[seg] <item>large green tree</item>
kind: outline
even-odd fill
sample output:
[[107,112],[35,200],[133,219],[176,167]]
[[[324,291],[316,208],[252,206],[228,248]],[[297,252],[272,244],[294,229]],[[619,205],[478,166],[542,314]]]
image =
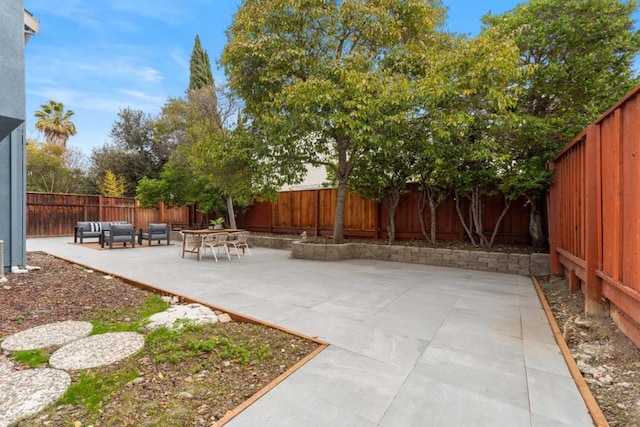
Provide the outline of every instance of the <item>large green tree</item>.
[[26,150],[26,162],[27,190],[37,192],[66,193],[87,193],[89,187],[84,173],[85,167],[85,160],[82,154],[78,150],[54,144],[29,140]]
[[[451,54],[450,81],[446,88],[450,93],[443,105],[445,122],[450,129],[451,151],[448,155],[454,158],[454,162],[445,162],[444,166],[455,168],[455,173],[445,173],[452,177],[458,215],[470,241],[483,246],[492,246],[502,219],[510,207],[510,202],[519,195],[511,184],[511,158],[505,138],[505,130],[513,124],[511,110],[515,107],[521,88],[514,84],[525,70],[518,66],[518,51],[514,43],[494,30],[488,29],[472,39],[460,38]],[[501,193],[505,200],[504,208],[496,223],[492,225],[492,234],[488,238],[485,229],[483,197]],[[462,213],[460,202],[463,198],[468,200],[469,206],[468,215]]]
[[514,112],[518,115],[519,127],[514,127],[508,138],[514,164],[521,175],[517,180],[521,193],[529,198],[531,205],[530,231],[535,246],[540,247],[545,243],[541,219],[542,205],[551,177],[545,167],[546,163],[591,122],[608,109],[637,83],[633,62],[640,49],[640,35],[634,28],[633,14],[637,8],[637,1],[601,0],[531,0],[502,15],[490,15],[483,18],[485,25],[498,31],[506,38],[514,40],[519,50],[521,66],[532,68],[533,72],[525,75],[517,84],[523,89]]
[[165,105],[156,123],[156,137],[161,140],[172,140],[176,146],[158,179],[143,179],[138,185],[137,196],[144,205],[152,205],[161,200],[173,205],[185,205],[196,204],[203,214],[228,210],[229,216],[228,224],[235,229],[235,219],[232,198],[238,206],[248,206],[253,200],[255,184],[254,178],[260,169],[251,156],[251,152],[244,143],[245,133],[241,127],[220,126],[220,117],[230,118],[230,112],[236,108],[231,100],[224,97],[224,107],[221,112],[216,99],[210,94],[216,89],[212,86],[190,91],[187,98],[171,98]]
[[48,144],[53,144],[65,147],[69,137],[76,135],[77,131],[74,123],[70,120],[74,113],[72,110],[65,111],[63,103],[51,100],[46,104],[42,104],[40,109],[34,113],[37,120],[35,125],[37,129],[43,133]]
[[195,90],[214,85],[214,81],[211,68],[210,60],[208,54],[201,44],[199,36],[196,34],[190,61],[190,75],[189,90]]
[[337,191],[333,238],[336,243],[344,241],[344,209],[349,179],[353,169],[379,142],[374,134],[384,127],[385,119],[378,100],[385,95],[385,87],[394,79],[397,60],[430,44],[445,18],[445,10],[439,1],[398,0],[366,1],[313,0],[309,1],[286,0],[262,1],[251,0],[243,3],[234,18],[221,60],[229,79],[229,84],[244,101],[249,118],[261,139],[254,140],[256,152],[276,168],[276,173],[285,181],[294,182],[304,176],[305,164],[325,165],[337,180]]
[[110,135],[111,141],[93,150],[91,156],[91,163],[90,176],[96,186],[104,180],[107,169],[126,181],[125,196],[135,196],[138,183],[143,177],[152,178],[157,178],[168,159],[176,141],[170,138],[161,139],[155,137],[155,120],[149,115],[140,110],[125,108],[118,113],[118,119],[114,122]]

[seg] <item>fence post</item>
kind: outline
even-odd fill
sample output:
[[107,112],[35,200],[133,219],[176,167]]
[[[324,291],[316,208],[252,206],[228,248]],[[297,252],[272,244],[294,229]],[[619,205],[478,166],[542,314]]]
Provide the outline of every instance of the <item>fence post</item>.
[[270,201],[269,205],[270,209],[269,210],[269,233],[273,233],[273,207],[274,203]]
[[160,200],[158,208],[159,217],[157,222],[161,223],[165,223],[166,212],[165,211],[166,207],[164,202]]
[[315,193],[315,199],[314,214],[315,228],[314,233],[315,237],[319,237],[319,222],[320,210],[319,206],[320,200],[320,190],[316,188]]
[[554,162],[550,161],[548,166],[552,173],[552,178],[553,180],[549,190],[549,205],[555,210],[555,214],[549,215],[548,227],[550,251],[551,269],[551,273],[556,276],[560,276],[564,275],[564,268],[560,261],[557,249],[560,243],[559,240],[559,227],[561,226],[559,214],[560,214],[559,195],[560,190],[559,187],[556,166]]
[[598,216],[600,212],[600,190],[598,186],[601,163],[599,158],[601,150],[600,129],[599,125],[591,124],[586,130],[585,151],[585,225],[584,236],[585,252],[585,314],[589,315],[600,316],[608,315],[607,305],[602,293],[602,280],[597,276],[598,262],[598,246],[602,238],[598,234]]

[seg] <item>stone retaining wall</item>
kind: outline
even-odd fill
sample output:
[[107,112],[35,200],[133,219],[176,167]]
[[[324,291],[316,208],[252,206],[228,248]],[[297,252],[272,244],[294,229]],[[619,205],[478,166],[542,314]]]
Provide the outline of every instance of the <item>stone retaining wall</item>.
[[333,261],[356,258],[392,261],[462,268],[486,271],[491,271],[518,274],[527,276],[532,275],[550,275],[550,254],[515,254],[495,252],[442,249],[423,247],[376,245],[362,243],[328,244],[306,243],[294,240],[291,244],[292,255],[294,258],[323,261]]
[[251,246],[263,247],[275,249],[292,250],[292,243],[296,241],[295,239],[289,238],[255,235],[251,234],[248,240],[248,244]]
[[[247,243],[251,246],[285,250],[291,250],[293,258],[322,261],[335,261],[355,258],[380,260],[463,268],[485,271],[491,271],[518,274],[527,276],[532,275],[550,275],[550,254],[514,254],[495,252],[442,249],[423,247],[378,245],[363,243],[330,244],[304,243],[292,238],[256,235],[251,234]],[[179,233],[172,232],[171,239],[175,241],[182,241]]]

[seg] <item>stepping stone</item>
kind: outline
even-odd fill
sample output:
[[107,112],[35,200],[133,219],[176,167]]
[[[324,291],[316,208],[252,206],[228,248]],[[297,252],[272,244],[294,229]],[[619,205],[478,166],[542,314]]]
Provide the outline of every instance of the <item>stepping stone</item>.
[[114,363],[138,352],[144,346],[144,337],[140,334],[133,332],[114,332],[91,336],[75,341],[64,346],[59,349],[52,354],[49,360],[50,366],[57,369],[68,370],[88,369]]
[[216,323],[219,319],[215,312],[209,308],[196,303],[185,305],[175,305],[162,312],[150,316],[149,323],[145,326],[149,329],[153,329],[164,326],[170,328],[176,326],[175,322],[179,319],[184,319],[189,320],[195,323],[207,323],[205,322]]
[[87,336],[91,333],[93,327],[90,323],[82,321],[63,321],[42,325],[16,333],[6,338],[1,344],[2,349],[10,352],[40,349],[56,345],[62,345]]
[[37,413],[56,400],[65,393],[71,382],[69,374],[61,370],[45,368],[43,369],[31,369],[13,372],[9,374],[0,376],[0,426],[8,426],[19,419],[29,415]]

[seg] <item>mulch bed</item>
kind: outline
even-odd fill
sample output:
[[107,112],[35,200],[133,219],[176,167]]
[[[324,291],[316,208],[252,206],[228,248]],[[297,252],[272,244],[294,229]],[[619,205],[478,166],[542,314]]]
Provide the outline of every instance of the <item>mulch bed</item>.
[[[221,357],[215,353],[175,361],[158,359],[151,352],[123,363],[131,364],[130,368],[140,372],[138,379],[129,386],[106,397],[95,414],[88,411],[81,405],[59,405],[21,422],[20,426],[43,425],[181,425],[208,426],[217,421],[307,356],[318,347],[317,343],[262,325],[233,322],[218,325],[199,339],[215,336],[230,338],[246,347],[257,345],[263,358],[249,362]],[[36,326],[63,320],[94,320],[126,322],[123,313],[143,303],[151,293],[113,278],[61,260],[43,253],[28,253],[28,264],[42,268],[26,274],[8,274],[8,283],[0,284],[0,340],[11,334]],[[121,363],[91,370],[89,374],[108,375],[114,370],[128,366]],[[72,379],[76,381],[85,371],[72,372]]]

